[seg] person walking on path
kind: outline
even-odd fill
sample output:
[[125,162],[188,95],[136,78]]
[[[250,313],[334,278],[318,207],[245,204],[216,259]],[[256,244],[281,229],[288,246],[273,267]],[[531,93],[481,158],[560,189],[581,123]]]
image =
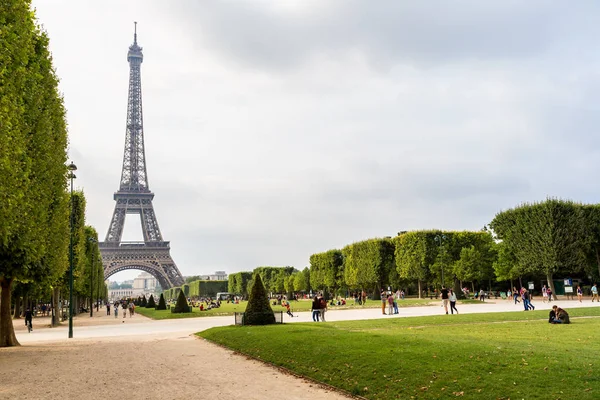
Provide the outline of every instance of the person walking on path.
[[578,285],[577,289],[577,293],[578,299],[581,304],[582,301],[582,295],[583,295],[581,287]]
[[543,299],[543,303],[546,303],[548,300],[548,294],[547,290],[546,285],[543,285],[542,290]]
[[391,294],[389,294],[387,299],[388,305],[388,313],[389,315],[393,315],[394,313],[393,307],[394,299],[393,295]]
[[552,300],[552,295],[553,293],[551,288],[549,286],[547,289],[548,302],[551,302]]
[[320,315],[322,322],[326,322],[325,317],[325,313],[327,309],[327,301],[323,298],[325,297],[320,297],[320,305],[319,312],[320,310]]
[[531,309],[531,310],[535,310],[535,308],[532,304],[531,305],[529,292],[525,289],[523,290],[522,299],[523,297],[524,310],[527,311]]
[[592,303],[595,300],[600,302],[600,300],[598,298],[598,292],[597,285],[596,283],[592,286],[591,290],[592,296]]
[[456,307],[457,297],[455,293],[454,293],[452,289],[450,289],[449,292],[449,298],[451,314],[453,314],[455,310],[458,315],[458,311]]
[[448,314],[449,293],[448,289],[445,288],[445,286],[442,286],[441,293],[442,304],[445,310],[445,314]]
[[107,312],[107,316],[110,316],[111,315],[110,310],[110,303],[107,303],[106,306]]
[[513,289],[514,304],[520,303],[519,299],[518,301],[519,293],[516,288],[515,286]]
[[312,303],[312,318],[314,322],[319,322],[320,308],[320,304],[319,300],[317,296],[315,296]]
[[382,314],[385,315],[386,315],[385,309],[387,301],[387,296],[384,290],[382,289],[380,294],[381,302],[381,306]]
[[127,313],[128,308],[127,304],[122,304],[123,313],[123,317],[125,320]]
[[119,305],[120,304],[116,303],[114,305],[114,318],[116,319],[118,316],[118,309]]

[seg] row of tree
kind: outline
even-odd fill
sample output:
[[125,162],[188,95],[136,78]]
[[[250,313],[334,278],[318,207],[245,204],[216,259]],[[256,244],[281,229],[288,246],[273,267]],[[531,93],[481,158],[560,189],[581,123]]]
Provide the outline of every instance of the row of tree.
[[[70,216],[73,221],[75,288],[76,298],[93,295],[89,282],[92,274],[101,279],[104,292],[103,275],[97,244],[97,236],[93,228],[85,226],[85,197],[79,192],[70,197],[67,188],[67,128],[63,100],[58,89],[58,80],[53,69],[47,36],[37,25],[28,0],[9,0],[0,2],[0,267],[0,347],[18,345],[12,322],[13,290],[15,294],[15,316],[22,311],[21,304],[30,305],[32,299],[47,301],[52,297],[54,309],[58,310],[58,298],[68,282]],[[96,242],[87,241],[92,237]]]
[[310,258],[310,266],[301,271],[288,267],[258,267],[252,272],[240,272],[229,275],[228,291],[246,296],[251,291],[253,273],[259,273],[267,291],[274,293],[321,291],[334,294],[361,291],[375,292],[382,288],[412,288],[420,297],[425,288],[454,286],[457,290],[468,283],[473,291],[477,288],[491,289],[499,281],[507,289],[513,286],[513,280],[524,278],[545,280],[556,294],[553,279],[556,274],[596,279],[600,276],[600,205],[584,205],[570,201],[548,199],[540,203],[526,204],[498,213],[490,224],[481,231],[453,231],[431,230],[402,232],[396,237],[376,238],[353,243],[342,248],[314,254]]

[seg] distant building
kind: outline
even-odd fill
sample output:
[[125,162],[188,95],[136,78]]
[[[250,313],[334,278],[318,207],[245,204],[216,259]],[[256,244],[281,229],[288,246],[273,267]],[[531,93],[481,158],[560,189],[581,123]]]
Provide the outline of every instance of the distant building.
[[217,280],[219,281],[228,280],[228,276],[226,272],[224,271],[216,271],[214,274],[210,275],[200,275],[200,280]]
[[144,296],[148,299],[151,294],[155,294],[156,290],[159,285],[156,278],[146,272],[142,272],[138,277],[131,281],[125,281],[131,284],[132,288],[117,288],[108,290],[108,297],[110,301],[113,301],[128,297],[135,298]]

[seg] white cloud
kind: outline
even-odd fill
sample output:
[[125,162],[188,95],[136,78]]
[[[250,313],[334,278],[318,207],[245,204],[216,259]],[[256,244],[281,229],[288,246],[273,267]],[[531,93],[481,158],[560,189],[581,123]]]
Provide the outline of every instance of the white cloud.
[[147,1],[90,3],[34,0],[40,21],[46,26],[67,107],[71,137],[71,157],[79,165],[78,184],[85,188],[88,201],[88,220],[104,237],[114,206],[112,195],[119,183],[124,137],[128,68],[125,55],[132,38],[132,20],[138,20],[139,43],[145,48],[142,76],[149,187],[156,193],[154,205],[164,238],[171,241],[172,255],[185,275],[251,269],[259,265],[291,265],[304,268],[310,254],[370,237],[392,235],[400,230],[426,228],[479,229],[501,209],[552,195],[595,203],[600,193],[594,184],[598,161],[596,132],[600,62],[593,40],[599,29],[589,17],[597,7],[595,2],[580,2],[578,7],[543,7],[542,3],[458,1],[449,9],[446,2],[416,3],[330,1],[322,8],[312,9],[317,2],[286,3],[289,7],[274,7],[282,2],[235,2]]

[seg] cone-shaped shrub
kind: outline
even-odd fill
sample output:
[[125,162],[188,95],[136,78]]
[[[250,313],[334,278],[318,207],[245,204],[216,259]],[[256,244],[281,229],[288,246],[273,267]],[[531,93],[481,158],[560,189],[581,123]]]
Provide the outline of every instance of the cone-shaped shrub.
[[160,297],[159,302],[157,308],[156,306],[156,310],[166,310],[166,303],[162,292],[160,295]]
[[144,295],[141,300],[141,307],[147,307],[147,301],[145,297],[145,295]]
[[251,292],[250,292],[247,306],[245,312],[244,325],[263,325],[272,324],[276,323],[274,314],[269,302],[269,300],[262,280],[259,274],[255,273]]
[[188,304],[183,290],[181,290],[178,297],[173,313],[184,313],[191,312],[191,308]]
[[149,308],[155,308],[156,306],[156,304],[153,295],[150,295],[150,297],[147,303],[146,307]]

